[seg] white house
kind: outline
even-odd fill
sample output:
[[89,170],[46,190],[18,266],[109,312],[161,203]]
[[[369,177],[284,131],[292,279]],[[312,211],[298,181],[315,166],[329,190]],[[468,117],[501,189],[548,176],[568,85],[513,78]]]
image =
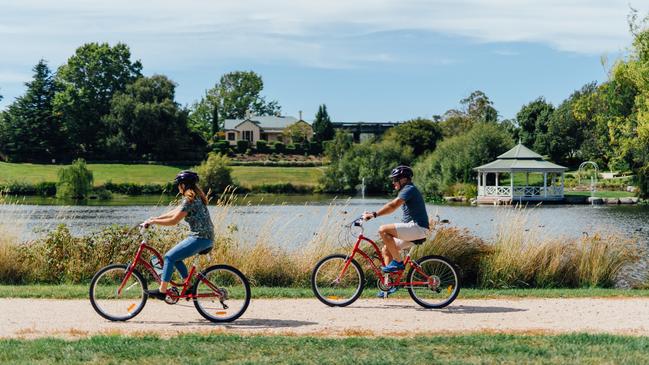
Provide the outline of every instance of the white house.
[[232,145],[236,145],[237,141],[242,140],[248,140],[253,146],[258,140],[262,140],[270,142],[274,141],[286,143],[292,142],[287,140],[283,133],[285,128],[295,123],[304,123],[308,130],[308,139],[312,139],[313,131],[311,125],[303,120],[290,116],[258,116],[250,115],[243,119],[225,119],[224,126],[225,139]]

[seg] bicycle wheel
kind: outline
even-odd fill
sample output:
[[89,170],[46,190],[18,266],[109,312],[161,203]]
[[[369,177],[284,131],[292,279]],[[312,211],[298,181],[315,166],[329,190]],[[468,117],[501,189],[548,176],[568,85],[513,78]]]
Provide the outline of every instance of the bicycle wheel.
[[215,265],[206,269],[198,274],[196,283],[192,289],[192,293],[194,296],[194,304],[198,312],[206,319],[216,323],[233,321],[240,317],[246,310],[249,304],[251,296],[250,286],[247,279],[240,271],[233,267],[226,265]]
[[363,290],[365,281],[363,272],[360,266],[356,261],[352,259],[345,272],[341,277],[341,274],[347,260],[347,255],[335,254],[324,258],[317,263],[313,271],[311,279],[312,288],[315,295],[320,301],[329,306],[337,306],[341,307],[349,305],[359,298]]
[[420,282],[421,284],[412,284],[408,286],[409,293],[413,300],[420,305],[426,308],[442,308],[453,302],[459,293],[460,289],[460,280],[458,272],[454,265],[447,259],[441,256],[425,256],[417,261],[419,269],[413,266],[408,273],[408,282],[413,283]]
[[107,319],[113,321],[126,321],[138,315],[144,307],[147,300],[147,296],[145,292],[147,285],[141,274],[135,269],[118,294],[118,291],[127,272],[128,266],[123,264],[113,264],[100,269],[94,276],[91,281],[89,292],[90,301],[93,307],[98,314]]

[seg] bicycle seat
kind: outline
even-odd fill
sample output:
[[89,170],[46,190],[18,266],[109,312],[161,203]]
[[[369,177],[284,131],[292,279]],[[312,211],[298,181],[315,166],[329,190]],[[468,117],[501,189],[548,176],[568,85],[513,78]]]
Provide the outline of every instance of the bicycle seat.
[[204,255],[209,253],[213,249],[213,245],[212,247],[210,247],[199,252],[198,254],[200,255]]
[[420,239],[411,241],[414,245],[418,245],[423,244],[426,240],[426,238],[424,238]]

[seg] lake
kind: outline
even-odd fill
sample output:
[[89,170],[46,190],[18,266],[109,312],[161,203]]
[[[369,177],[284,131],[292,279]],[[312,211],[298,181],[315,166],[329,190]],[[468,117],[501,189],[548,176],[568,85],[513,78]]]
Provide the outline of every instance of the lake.
[[[330,227],[333,235],[344,222],[350,221],[365,211],[377,210],[388,198],[371,198],[333,199],[329,196],[283,198],[271,195],[267,199],[243,201],[243,205],[234,205],[226,208],[210,206],[212,216],[220,228],[228,227],[239,238],[246,242],[253,242],[257,239],[272,235],[270,242],[289,248],[300,247],[324,226]],[[169,207],[160,205],[110,206],[93,205],[81,206],[33,205],[34,204],[0,204],[0,224],[7,230],[24,240],[32,239],[62,223],[68,225],[75,236],[100,230],[104,227],[114,224],[131,226],[165,211]],[[526,229],[535,230],[548,237],[569,236],[575,237],[596,232],[615,232],[627,236],[637,236],[643,241],[649,244],[649,206],[632,206],[548,205],[526,208],[521,214],[527,215]],[[426,206],[431,217],[437,214],[450,220],[452,225],[468,229],[475,234],[488,240],[493,237],[499,224],[508,224],[517,208],[504,206],[429,205]],[[381,217],[366,224],[366,233],[374,239],[379,225],[400,220],[399,210],[389,217]]]

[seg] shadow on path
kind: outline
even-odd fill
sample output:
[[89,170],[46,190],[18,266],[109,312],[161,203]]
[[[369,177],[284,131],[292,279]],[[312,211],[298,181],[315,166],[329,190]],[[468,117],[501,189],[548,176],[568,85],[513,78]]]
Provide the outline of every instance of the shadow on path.
[[135,323],[149,325],[168,325],[178,327],[184,327],[201,326],[205,327],[216,326],[226,326],[230,328],[255,328],[259,329],[290,328],[313,325],[319,324],[316,322],[282,319],[263,319],[245,318],[243,319],[239,319],[233,322],[219,323],[210,322],[206,320],[194,321],[133,321],[130,323]]
[[475,314],[494,313],[502,313],[519,312],[528,311],[528,309],[514,308],[507,307],[485,306],[469,306],[465,305],[453,306],[452,305],[441,310],[441,312],[455,314],[453,313],[464,314],[470,314],[477,313]]

